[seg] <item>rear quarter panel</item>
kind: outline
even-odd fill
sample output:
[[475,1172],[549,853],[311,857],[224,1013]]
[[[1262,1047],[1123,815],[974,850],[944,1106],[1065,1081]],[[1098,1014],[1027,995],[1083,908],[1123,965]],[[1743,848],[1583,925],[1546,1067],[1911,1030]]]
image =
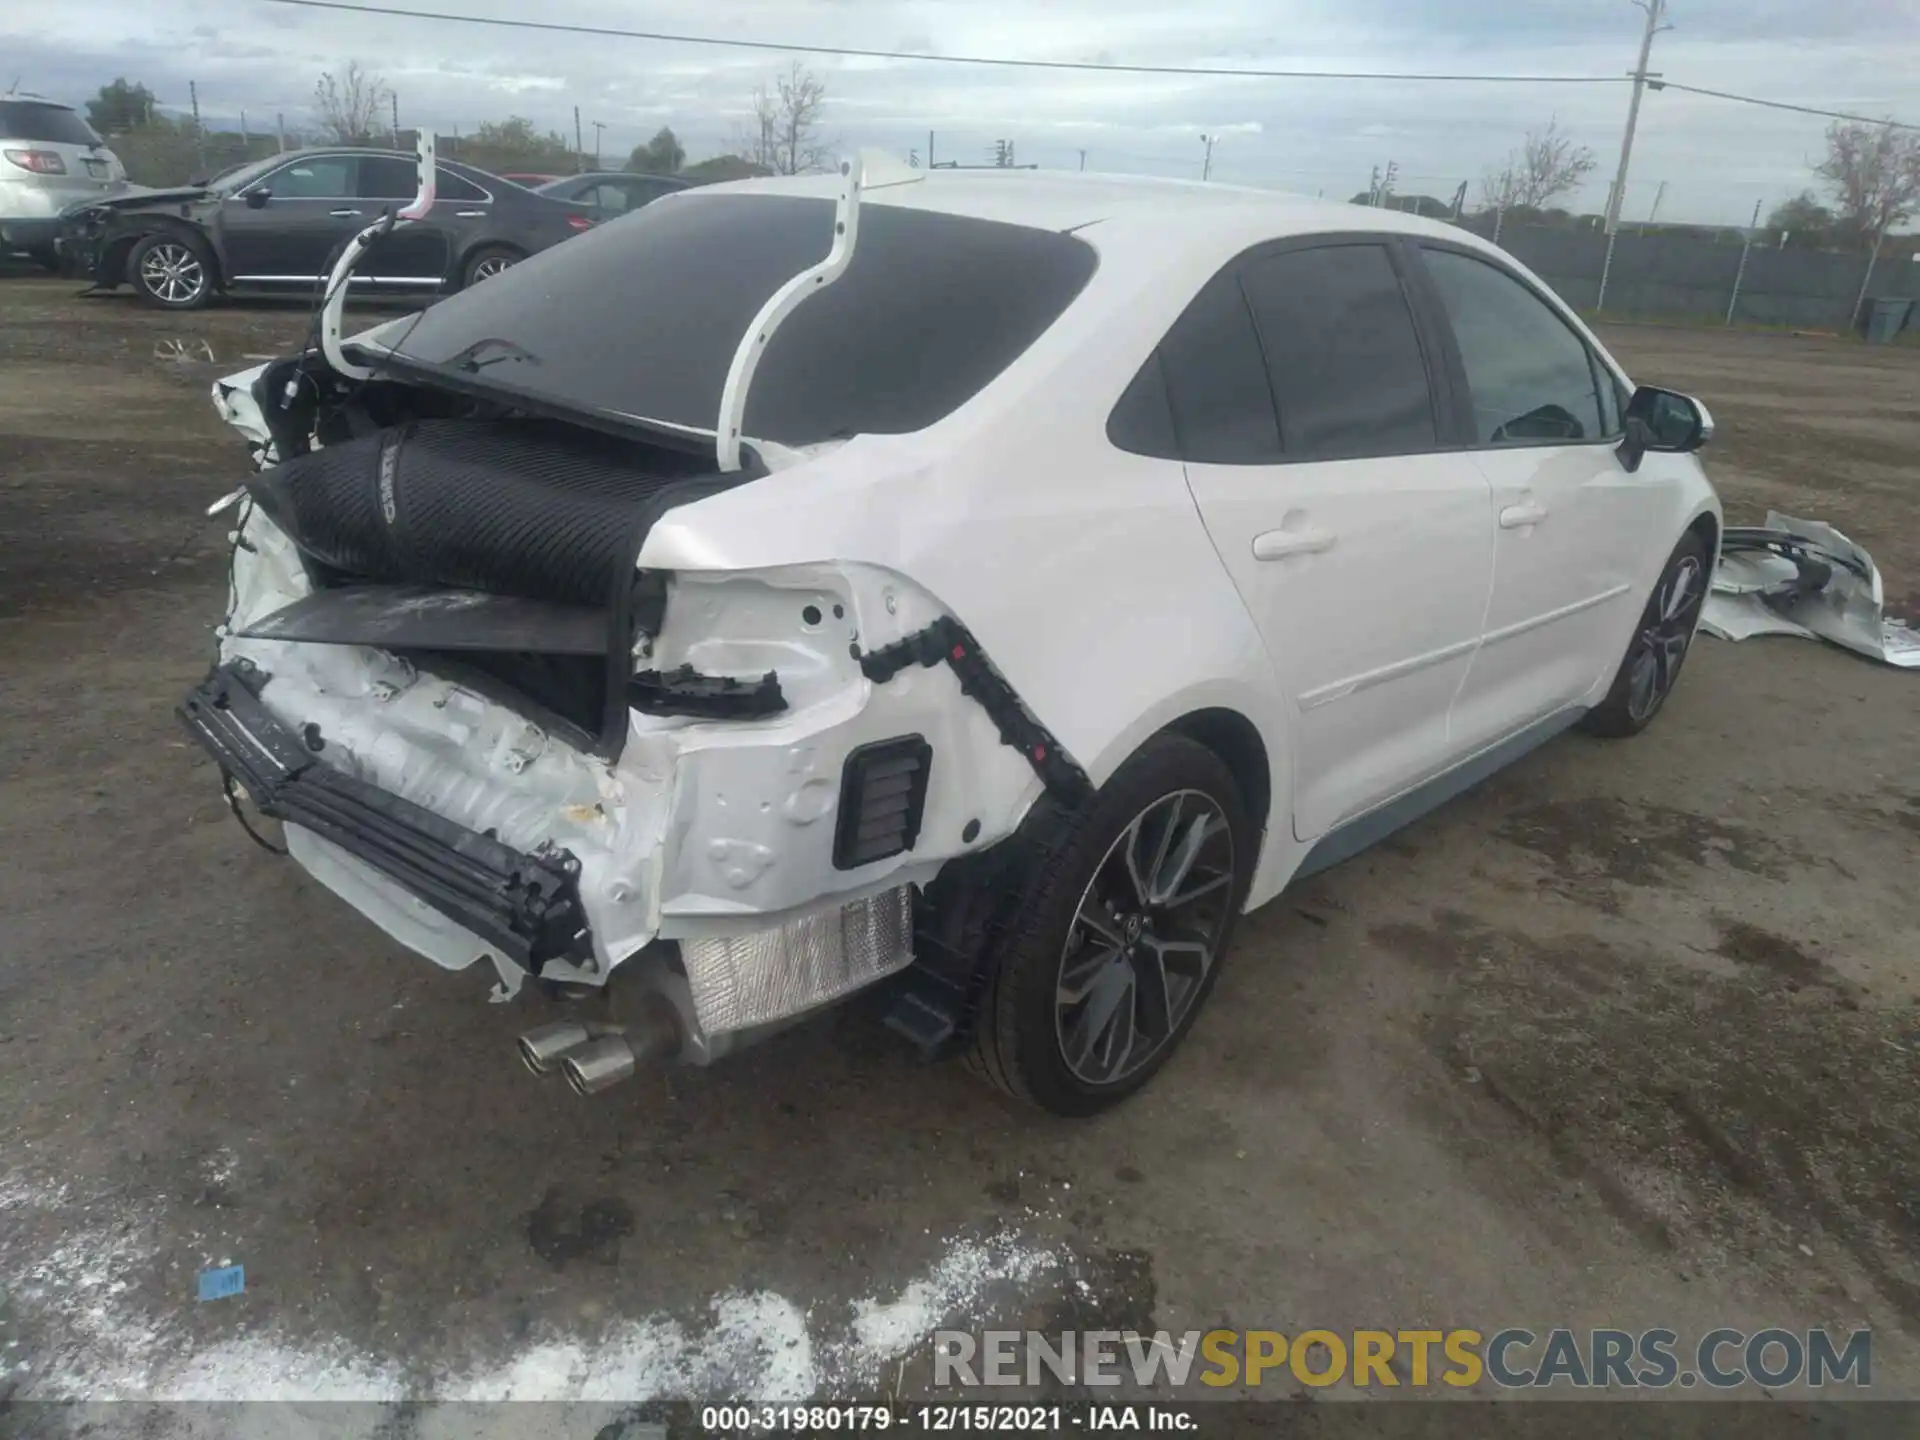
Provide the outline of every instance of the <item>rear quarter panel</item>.
[[[963,620],[1028,706],[1100,785],[1154,732],[1199,709],[1228,708],[1248,718],[1266,745],[1271,779],[1268,835],[1288,835],[1287,721],[1271,659],[1200,522],[1179,463],[1120,452],[1105,437],[1106,416],[1191,292],[1123,272],[1097,275],[1079,300],[1025,355],[957,413],[914,436],[863,436],[820,459],[673,511],[654,528],[640,555],[641,566],[680,570],[746,569],[815,561],[860,561],[905,575]],[[1266,845],[1250,904],[1269,898],[1298,859],[1290,841]]]

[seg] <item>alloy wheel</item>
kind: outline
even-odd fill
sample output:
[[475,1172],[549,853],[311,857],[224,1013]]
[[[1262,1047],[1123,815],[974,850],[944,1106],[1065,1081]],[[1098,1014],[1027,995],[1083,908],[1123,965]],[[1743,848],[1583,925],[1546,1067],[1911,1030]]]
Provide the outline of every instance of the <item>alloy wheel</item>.
[[206,283],[205,270],[200,260],[190,247],[176,242],[164,242],[151,247],[142,258],[140,268],[142,286],[156,298],[168,304],[187,304],[198,298]]
[[1662,704],[1673,685],[1694,634],[1706,593],[1705,568],[1696,555],[1682,555],[1663,577],[1629,655],[1627,710],[1635,722],[1646,720]]
[[515,262],[511,257],[495,255],[487,257],[479,261],[473,268],[472,277],[475,282],[495,277],[510,268]]
[[1058,968],[1055,995],[1055,1031],[1062,1059],[1078,1081],[1093,1086],[1113,1085],[1135,1073],[1171,1042],[1202,992],[1231,916],[1236,863],[1230,826],[1219,804],[1201,790],[1183,790],[1161,797],[1139,813],[1111,845],[1080,898]]

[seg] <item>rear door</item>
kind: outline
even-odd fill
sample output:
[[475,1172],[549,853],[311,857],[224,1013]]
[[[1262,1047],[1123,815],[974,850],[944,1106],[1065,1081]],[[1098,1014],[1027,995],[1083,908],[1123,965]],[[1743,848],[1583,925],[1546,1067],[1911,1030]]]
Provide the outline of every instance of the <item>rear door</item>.
[[[331,259],[348,238],[370,221],[366,202],[357,193],[358,156],[350,153],[301,154],[222,201],[219,220],[229,278],[242,283],[312,283],[324,277]],[[258,191],[266,196],[264,203],[249,203],[248,196]]]
[[1421,243],[1422,266],[1449,324],[1444,340],[1467,402],[1476,462],[1490,483],[1497,536],[1493,587],[1484,640],[1456,704],[1455,729],[1469,746],[1489,743],[1577,702],[1618,661],[1638,598],[1632,590],[1653,535],[1652,474],[1629,474],[1617,460],[1621,399],[1612,373],[1550,301],[1497,260],[1437,243]]
[[[492,199],[488,194],[442,165],[436,169],[435,202],[425,220],[400,225],[379,242],[356,270],[355,281],[398,288],[437,287],[450,272],[455,232],[465,226],[484,222]],[[402,156],[361,156],[358,183],[368,224],[389,208],[396,210],[410,203],[418,191],[418,163]]]
[[1161,357],[1190,486],[1216,548],[1266,639],[1294,710],[1294,828],[1307,841],[1443,770],[1457,754],[1448,731],[1448,712],[1479,639],[1491,579],[1493,546],[1486,479],[1456,441],[1449,382],[1405,283],[1406,260],[1393,242],[1377,237],[1342,237],[1273,246],[1249,255],[1211,282],[1163,343]]

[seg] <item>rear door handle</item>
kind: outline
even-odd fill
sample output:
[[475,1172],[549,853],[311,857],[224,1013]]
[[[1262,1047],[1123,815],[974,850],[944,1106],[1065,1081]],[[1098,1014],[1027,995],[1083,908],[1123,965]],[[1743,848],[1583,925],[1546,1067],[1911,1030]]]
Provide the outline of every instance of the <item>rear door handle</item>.
[[1504,507],[1499,514],[1499,526],[1504,529],[1514,529],[1530,527],[1545,520],[1549,514],[1546,509],[1530,502]]
[[331,216],[340,218],[349,217],[356,217],[360,216],[362,212],[358,209],[337,209],[329,212]]
[[1334,547],[1337,537],[1333,532],[1314,528],[1296,530],[1280,529],[1262,533],[1253,538],[1252,547],[1254,557],[1260,561],[1276,560],[1295,555],[1324,552]]

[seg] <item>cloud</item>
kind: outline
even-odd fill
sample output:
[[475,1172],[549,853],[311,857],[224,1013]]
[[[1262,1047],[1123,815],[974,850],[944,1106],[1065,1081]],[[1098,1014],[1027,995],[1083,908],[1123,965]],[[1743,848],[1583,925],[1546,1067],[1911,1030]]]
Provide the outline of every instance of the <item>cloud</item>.
[[[1597,209],[1612,171],[1627,103],[1626,86],[1247,79],[1041,71],[955,64],[804,56],[827,83],[826,131],[837,144],[924,149],[931,129],[939,157],[982,162],[996,139],[1013,138],[1023,161],[1106,169],[1199,176],[1202,132],[1216,134],[1216,179],[1346,195],[1363,187],[1373,167],[1397,162],[1405,189],[1444,193],[1498,161],[1533,126],[1552,118],[1602,161],[1579,203]],[[208,114],[305,114],[316,74],[355,58],[393,80],[404,123],[470,130],[512,112],[571,133],[573,105],[606,124],[605,150],[619,154],[670,122],[696,158],[728,146],[753,86],[782,69],[791,57],[776,53],[307,10],[250,0],[210,25],[192,0],[65,0],[59,7],[17,7],[0,25],[0,45],[25,87],[79,102],[117,74],[146,83],[169,104],[184,105],[191,78]],[[1640,12],[1613,0],[1233,0],[1196,6],[1158,0],[654,0],[642,9],[622,0],[469,0],[471,14],[537,17],[572,24],[915,52],[1241,67],[1623,75],[1638,48]],[[1669,78],[1822,106],[1920,120],[1920,30],[1903,0],[1671,0],[1654,62]],[[1638,214],[1665,180],[1661,215],[1727,223],[1814,183],[1807,164],[1821,152],[1824,121],[1664,91],[1646,100],[1626,209]]]

